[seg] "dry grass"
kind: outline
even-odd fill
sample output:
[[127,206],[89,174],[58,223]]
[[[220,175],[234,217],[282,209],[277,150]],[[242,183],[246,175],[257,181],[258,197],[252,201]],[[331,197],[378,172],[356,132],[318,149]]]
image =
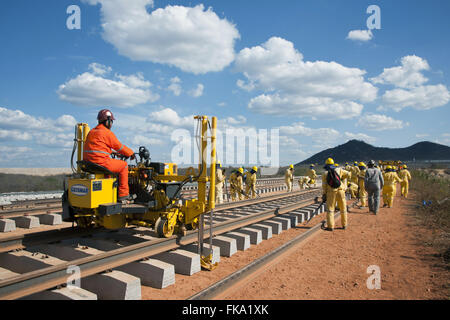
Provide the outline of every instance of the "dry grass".
[[448,268],[450,268],[450,180],[445,178],[440,177],[421,170],[415,170],[411,172],[412,176],[411,190],[414,191],[420,201],[416,211],[416,216],[423,225],[432,230],[433,237],[428,242],[438,251],[445,262]]

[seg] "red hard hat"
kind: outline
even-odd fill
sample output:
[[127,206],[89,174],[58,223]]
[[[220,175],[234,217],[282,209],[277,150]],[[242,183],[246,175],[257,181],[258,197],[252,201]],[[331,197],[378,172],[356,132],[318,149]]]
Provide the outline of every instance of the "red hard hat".
[[109,116],[111,118],[111,120],[115,120],[115,119],[111,111],[107,109],[103,109],[99,111],[97,118],[99,122],[102,122],[108,119]]

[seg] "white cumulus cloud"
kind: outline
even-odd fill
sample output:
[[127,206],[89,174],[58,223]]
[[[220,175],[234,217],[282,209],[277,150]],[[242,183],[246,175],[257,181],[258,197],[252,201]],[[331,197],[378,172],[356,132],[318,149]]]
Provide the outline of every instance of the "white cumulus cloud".
[[20,110],[16,110],[0,107],[0,141],[8,142],[9,141],[26,141],[35,144],[47,146],[69,148],[73,143],[73,130],[74,126],[77,122],[73,116],[69,115],[63,115],[55,119],[40,117],[35,117]]
[[373,33],[370,31],[372,30],[353,30],[349,32],[347,36],[347,39],[355,41],[361,41],[366,42],[372,39],[373,37]]
[[358,126],[367,130],[378,131],[390,130],[394,130],[401,129],[409,125],[410,124],[401,120],[396,120],[390,117],[385,115],[377,114],[367,113],[360,118],[357,123],[357,127]]
[[390,68],[385,68],[383,72],[378,76],[370,79],[373,83],[378,84],[391,84],[403,88],[412,88],[423,84],[429,80],[420,72],[430,68],[427,61],[417,56],[413,55],[411,56],[406,56],[401,59],[401,66],[394,67]]
[[161,110],[153,112],[149,115],[148,122],[156,123],[157,124],[159,123],[171,126],[172,127],[183,127],[192,128],[194,124],[194,116],[187,116],[183,117],[179,116],[177,112],[170,108],[162,108]]
[[106,105],[124,108],[131,107],[148,102],[153,102],[159,99],[159,95],[153,93],[148,89],[152,84],[144,79],[142,73],[138,73],[133,75],[125,75],[115,74],[113,80],[102,76],[107,72],[97,71],[109,69],[108,67],[96,64],[94,68],[92,63],[89,67],[93,72],[86,72],[75,77],[60,85],[57,91],[60,99],[76,105],[97,107]]
[[233,61],[235,56],[234,47],[235,40],[241,38],[235,26],[226,19],[220,19],[211,8],[205,9],[202,4],[191,7],[176,5],[171,5],[148,12],[147,9],[153,8],[153,0],[85,0],[83,1],[93,5],[101,4],[101,18],[103,31],[102,35],[104,40],[114,45],[120,54],[136,61],[148,61],[175,66],[186,72],[197,74],[203,74],[208,72],[221,71]]
[[382,97],[383,103],[395,111],[399,111],[404,108],[409,107],[418,110],[427,110],[445,105],[450,101],[450,93],[445,85],[441,84],[436,85],[429,85],[416,87],[409,90],[401,89],[395,89],[386,91]]
[[253,110],[263,114],[307,116],[321,118],[333,118],[344,119],[359,116],[363,108],[362,103],[373,101],[377,95],[377,88],[364,80],[365,71],[357,68],[349,68],[335,62],[315,61],[304,61],[302,54],[294,48],[293,42],[277,37],[272,37],[262,45],[244,49],[239,52],[236,59],[236,69],[244,74],[247,79],[247,83],[240,79],[237,83],[239,87],[249,91],[257,89],[264,92],[250,100],[248,107]]
[[446,105],[450,100],[450,93],[445,85],[441,84],[433,85],[425,84],[429,81],[422,72],[430,70],[430,66],[426,60],[420,57],[413,55],[402,57],[400,66],[389,68],[385,68],[383,72],[379,76],[369,79],[374,83],[393,85],[395,88],[391,90],[386,90],[382,97],[383,105],[377,108],[378,111],[392,109],[395,111],[399,111],[406,107],[410,107],[417,110],[426,110]]

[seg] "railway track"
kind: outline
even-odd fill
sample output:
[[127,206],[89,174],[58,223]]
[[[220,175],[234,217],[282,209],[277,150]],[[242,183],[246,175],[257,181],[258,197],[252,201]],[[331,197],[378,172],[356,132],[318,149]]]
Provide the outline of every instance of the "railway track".
[[[83,282],[89,286],[88,279],[105,271],[115,269],[132,271],[131,265],[136,267],[149,266],[156,268],[173,263],[172,268],[173,272],[186,274],[187,263],[197,272],[199,271],[198,238],[198,231],[190,231],[183,237],[174,236],[166,239],[157,238],[153,230],[138,228],[129,228],[117,231],[96,230],[84,231],[73,229],[42,234],[32,234],[0,239],[0,248],[4,251],[0,255],[0,266],[4,271],[0,275],[0,299],[17,299],[63,285],[67,282],[68,275],[67,270],[72,266],[79,268]],[[321,211],[314,199],[320,192],[316,189],[266,196],[267,197],[223,204],[215,209],[212,222],[212,239],[209,234],[210,224],[207,217],[205,232],[205,250],[213,255],[213,259],[220,259],[223,246],[216,246],[218,242],[230,239],[239,250],[246,250],[241,246],[246,243],[258,244],[262,239],[287,228],[289,224],[296,225],[301,220],[308,220]],[[141,283],[147,285],[152,282],[141,275],[140,279]],[[96,293],[95,297],[102,298],[101,293]]]
[[[8,218],[17,217],[25,215],[36,215],[44,213],[49,213],[56,212],[61,209],[61,198],[55,198],[53,199],[38,199],[14,201],[10,204],[0,206],[0,218]],[[264,193],[285,190],[284,179],[272,178],[270,179],[262,179],[258,180],[256,190],[261,195]],[[182,190],[182,194],[185,199],[195,198],[197,194],[197,186],[185,186]],[[227,194],[224,201],[228,201]]]

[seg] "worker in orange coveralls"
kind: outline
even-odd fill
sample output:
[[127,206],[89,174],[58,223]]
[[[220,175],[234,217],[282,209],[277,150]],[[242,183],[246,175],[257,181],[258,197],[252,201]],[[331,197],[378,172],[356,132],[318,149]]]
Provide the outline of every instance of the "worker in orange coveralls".
[[134,159],[134,152],[129,148],[120,142],[111,130],[112,124],[115,119],[111,111],[107,109],[102,109],[98,114],[98,125],[88,133],[84,146],[83,159],[94,163],[104,167],[112,172],[119,174],[119,178],[118,201],[122,202],[130,200],[128,181],[128,165],[126,161],[110,158],[112,149],[125,156]]

